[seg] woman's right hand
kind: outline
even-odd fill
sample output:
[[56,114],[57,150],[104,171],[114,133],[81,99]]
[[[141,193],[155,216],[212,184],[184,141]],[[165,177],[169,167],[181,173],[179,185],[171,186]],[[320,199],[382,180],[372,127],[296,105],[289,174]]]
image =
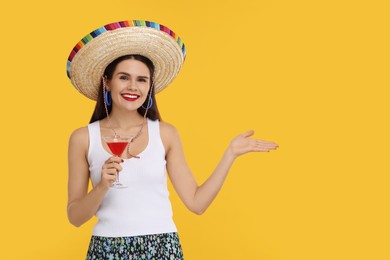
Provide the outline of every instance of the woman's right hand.
[[101,178],[101,180],[99,184],[100,185],[105,188],[110,188],[115,181],[116,179],[116,174],[120,172],[122,168],[120,164],[124,160],[119,157],[115,156],[112,156],[106,160],[102,167]]

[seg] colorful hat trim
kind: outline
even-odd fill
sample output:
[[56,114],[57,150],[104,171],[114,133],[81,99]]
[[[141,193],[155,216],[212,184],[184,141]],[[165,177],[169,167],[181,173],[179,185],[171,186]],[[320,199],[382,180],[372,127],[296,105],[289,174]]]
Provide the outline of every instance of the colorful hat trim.
[[144,26],[157,29],[161,31],[165,32],[171,36],[178,43],[181,48],[185,60],[186,54],[186,48],[182,41],[180,37],[179,37],[171,30],[163,25],[153,22],[142,20],[134,20],[130,21],[123,21],[109,24],[99,28],[93,31],[89,34],[84,37],[81,41],[76,44],[68,58],[67,65],[67,75],[70,79],[70,69],[71,63],[74,57],[80,49],[90,41],[105,32],[122,28],[136,26]]

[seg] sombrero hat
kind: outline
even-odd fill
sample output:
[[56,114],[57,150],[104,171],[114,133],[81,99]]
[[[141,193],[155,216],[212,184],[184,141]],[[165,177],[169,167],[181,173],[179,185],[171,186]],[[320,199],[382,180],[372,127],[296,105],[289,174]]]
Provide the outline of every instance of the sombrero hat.
[[118,57],[130,54],[137,54],[142,55],[148,58],[153,62],[155,69],[154,81],[155,93],[160,92],[172,82],[180,70],[184,62],[186,55],[186,49],[181,39],[171,30],[167,27],[154,22],[139,20],[132,20],[108,24],[93,31],[87,35],[79,42],[75,46],[68,57],[67,66],[67,74],[71,82],[78,91],[92,100],[97,100],[99,86],[105,69],[108,65]]

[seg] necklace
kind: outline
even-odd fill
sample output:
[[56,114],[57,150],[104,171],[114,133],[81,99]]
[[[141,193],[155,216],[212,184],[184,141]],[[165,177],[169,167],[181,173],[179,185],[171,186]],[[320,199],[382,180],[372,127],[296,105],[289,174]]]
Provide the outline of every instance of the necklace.
[[[129,156],[129,158],[135,158],[139,159],[141,157],[131,154],[130,151],[130,144],[132,143],[140,136],[144,126],[146,122],[146,116],[149,109],[149,105],[148,105],[145,110],[145,112],[143,118],[143,122],[141,125],[139,130],[134,137],[132,137],[127,145],[127,149],[126,150],[127,152],[127,156]],[[104,102],[104,105],[108,121],[109,127],[113,132],[114,134],[114,136],[119,136],[115,130],[112,126],[108,111],[108,109],[105,98],[103,98]],[[105,91],[106,91],[105,84],[105,80],[103,77],[103,97],[105,97],[106,96]],[[151,95],[152,91],[149,91],[149,96],[148,94],[149,100],[148,104],[149,103],[151,99]]]
[[143,122],[140,127],[140,129],[137,133],[133,138],[132,137],[129,143],[128,143],[126,151],[127,151],[127,156],[128,154],[129,158],[135,158],[139,159],[141,157],[131,154],[130,151],[130,144],[138,137],[139,137],[146,122],[146,117],[145,119],[144,117]]
[[[135,158],[139,159],[140,157],[136,155],[134,155],[130,152],[130,148],[131,144],[132,143],[140,136],[144,127],[144,126],[146,123],[147,122],[145,117],[144,116],[143,120],[142,124],[141,124],[139,129],[135,135],[131,137],[129,142],[128,142],[126,151],[129,158]],[[113,132],[114,134],[114,136],[119,136],[115,130],[112,126],[111,121],[109,117],[110,116],[107,116],[109,127]]]

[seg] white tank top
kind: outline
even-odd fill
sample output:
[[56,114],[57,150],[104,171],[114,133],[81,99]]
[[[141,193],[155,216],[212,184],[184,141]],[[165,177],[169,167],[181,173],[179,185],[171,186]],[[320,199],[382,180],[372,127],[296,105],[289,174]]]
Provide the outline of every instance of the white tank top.
[[[96,214],[98,221],[95,226],[93,232],[94,236],[116,237],[131,236],[177,232],[177,230],[172,218],[172,211],[167,184],[165,150],[160,136],[159,121],[152,121],[148,119],[148,129],[149,139],[148,144],[145,150],[139,154],[140,159],[133,158],[129,159],[125,159],[121,165],[123,169],[120,173],[120,182],[124,183],[129,188],[121,189],[110,188],[106,194]],[[88,125],[89,135],[89,144],[88,157],[90,176],[92,183],[94,187],[98,184],[101,178],[101,170],[104,163],[111,155],[103,148],[99,120]]]

